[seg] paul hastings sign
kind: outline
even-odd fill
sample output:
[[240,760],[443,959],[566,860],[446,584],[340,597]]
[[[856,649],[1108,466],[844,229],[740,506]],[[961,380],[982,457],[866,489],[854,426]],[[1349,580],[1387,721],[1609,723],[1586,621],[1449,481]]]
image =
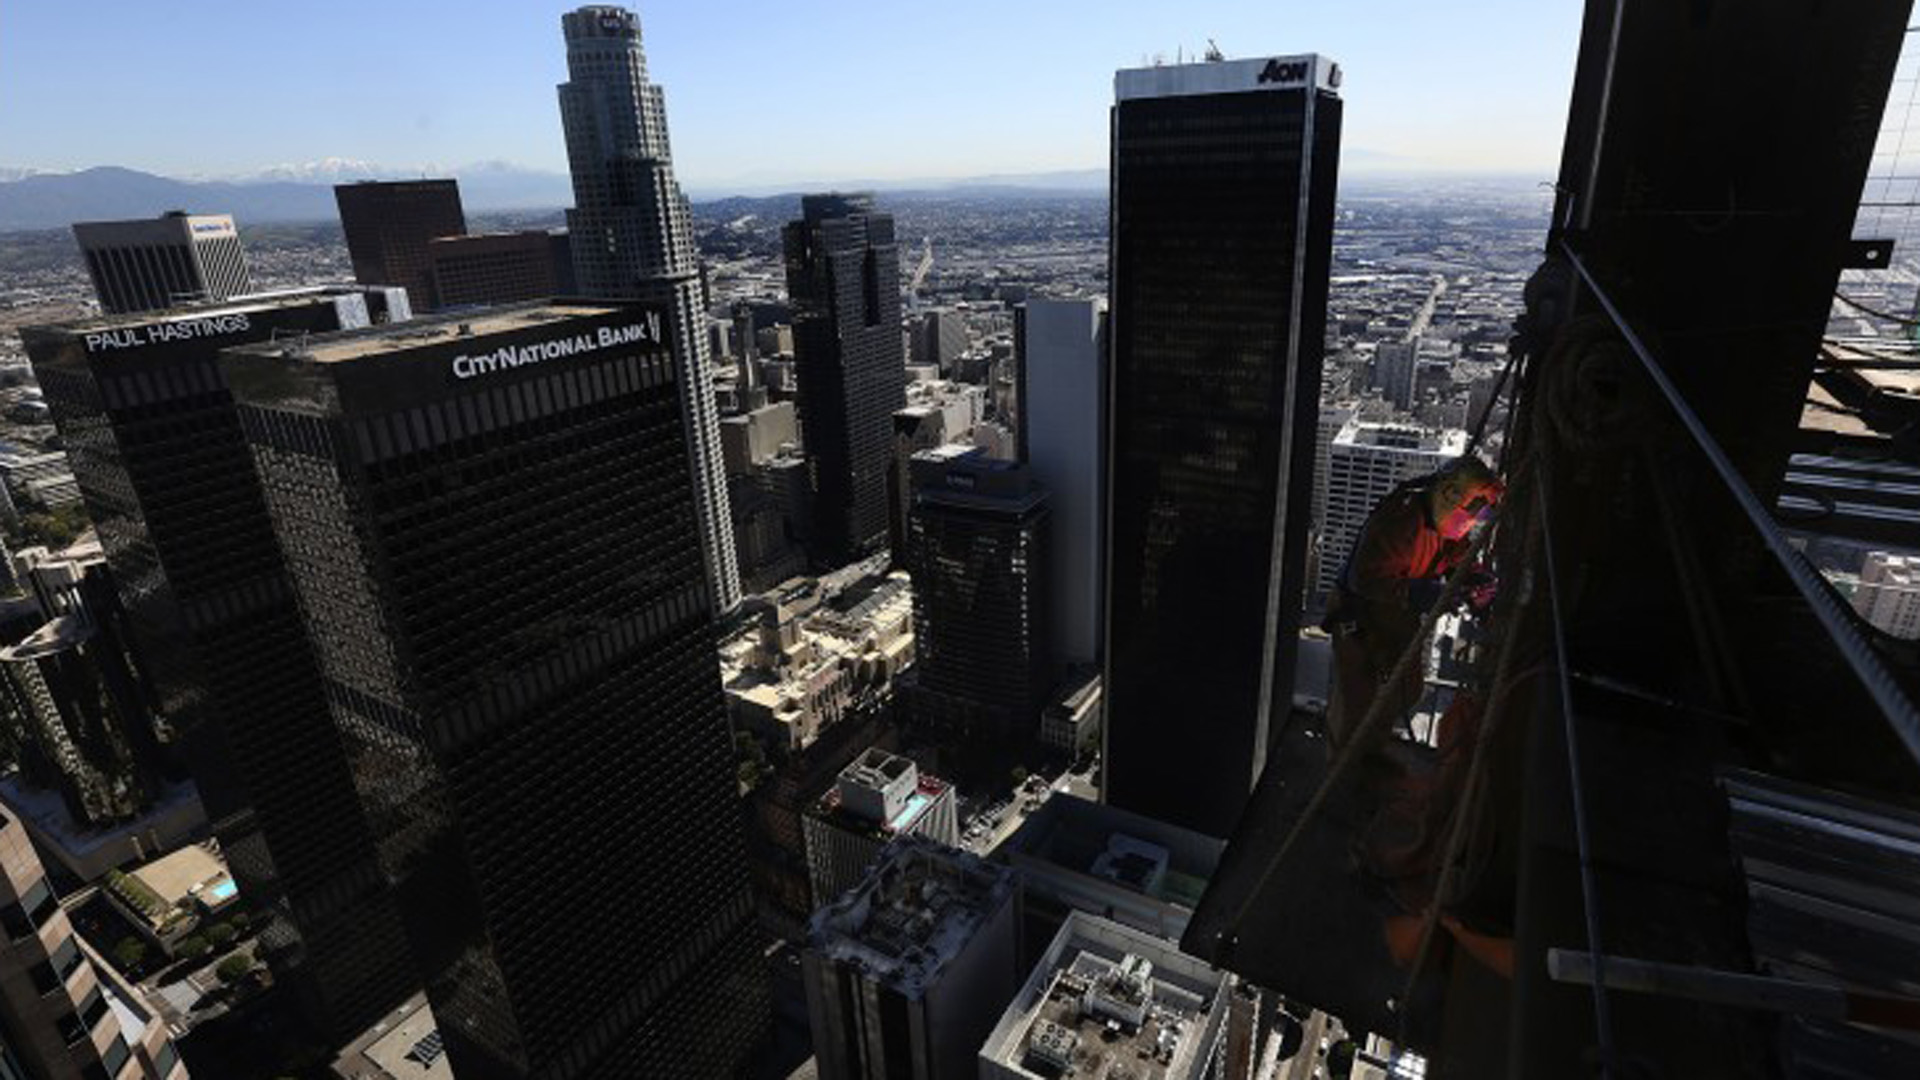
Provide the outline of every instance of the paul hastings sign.
[[638,316],[638,321],[622,326],[602,326],[593,331],[526,344],[505,346],[482,353],[456,355],[451,362],[451,372],[455,379],[464,380],[487,376],[552,360],[581,355],[617,346],[635,343],[664,344],[661,315],[656,312],[648,312]]

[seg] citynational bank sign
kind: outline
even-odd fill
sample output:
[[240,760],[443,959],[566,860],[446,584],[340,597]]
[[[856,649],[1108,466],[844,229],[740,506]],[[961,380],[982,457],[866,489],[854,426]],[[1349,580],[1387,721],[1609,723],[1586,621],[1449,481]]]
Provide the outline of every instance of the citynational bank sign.
[[599,327],[593,330],[526,344],[506,345],[485,352],[463,353],[455,356],[451,363],[451,373],[456,380],[466,380],[499,374],[530,366],[632,344],[663,345],[663,323],[658,312],[648,312],[630,324]]

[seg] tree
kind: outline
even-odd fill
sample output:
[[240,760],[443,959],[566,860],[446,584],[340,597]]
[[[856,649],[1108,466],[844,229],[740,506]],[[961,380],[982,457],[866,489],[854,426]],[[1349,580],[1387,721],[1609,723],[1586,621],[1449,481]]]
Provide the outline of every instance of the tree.
[[1013,784],[1016,789],[1022,788],[1028,780],[1030,774],[1026,768],[1016,766],[1011,773],[1011,777]]
[[174,952],[180,959],[195,961],[202,959],[212,951],[212,946],[206,938],[198,934],[193,934],[182,939],[175,947]]
[[215,949],[223,950],[231,946],[238,935],[233,926],[225,923],[218,923],[207,928],[204,933],[211,946]]
[[112,950],[112,959],[122,971],[130,971],[136,969],[145,962],[148,952],[148,945],[139,938],[130,936],[121,940]]
[[216,967],[215,974],[222,984],[230,986],[238,982],[252,970],[253,964],[252,959],[243,953],[236,953],[223,959]]

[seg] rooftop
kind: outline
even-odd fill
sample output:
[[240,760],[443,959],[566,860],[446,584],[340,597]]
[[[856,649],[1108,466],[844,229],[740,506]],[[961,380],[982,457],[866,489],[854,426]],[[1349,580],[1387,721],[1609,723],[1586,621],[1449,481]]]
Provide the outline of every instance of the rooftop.
[[922,992],[982,926],[1012,901],[1016,881],[1011,871],[930,840],[909,836],[892,842],[862,884],[815,913],[809,931],[809,948],[832,961],[861,967],[868,976],[911,998]]
[[[579,318],[608,315],[621,309],[604,304],[536,301],[529,303],[453,313],[316,336],[303,342],[303,359],[318,364],[341,363],[380,353],[405,351],[467,339],[558,324]],[[285,346],[253,345],[244,351],[274,350]]]
[[1193,910],[1218,865],[1224,842],[1123,810],[1062,793],[1047,800],[1001,848],[1020,866],[1043,863],[1062,871],[1102,880],[1170,904]]
[[350,1080],[452,1080],[453,1073],[441,1045],[436,1019],[423,994],[417,994],[347,1046],[333,1066],[335,1073]]

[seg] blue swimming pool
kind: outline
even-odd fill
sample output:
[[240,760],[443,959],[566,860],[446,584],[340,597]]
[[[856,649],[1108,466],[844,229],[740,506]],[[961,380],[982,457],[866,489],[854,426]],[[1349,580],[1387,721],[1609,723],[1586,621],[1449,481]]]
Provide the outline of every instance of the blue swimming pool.
[[206,891],[208,902],[216,904],[224,901],[234,896],[237,891],[237,885],[230,879],[224,879],[209,887]]

